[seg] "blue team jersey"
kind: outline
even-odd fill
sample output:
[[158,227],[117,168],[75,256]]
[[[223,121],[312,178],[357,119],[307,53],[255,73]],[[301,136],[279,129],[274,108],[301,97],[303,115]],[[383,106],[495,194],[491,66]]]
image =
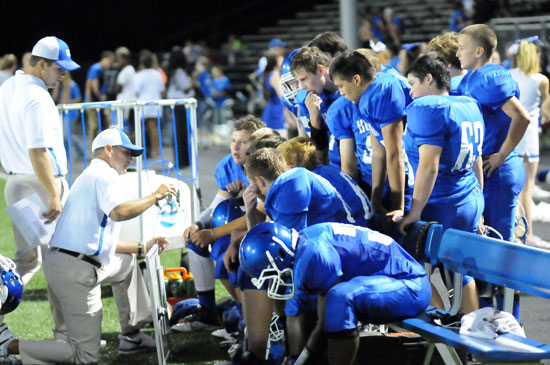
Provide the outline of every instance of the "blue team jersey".
[[313,172],[324,178],[334,187],[341,197],[348,205],[351,210],[353,218],[355,219],[355,225],[366,227],[373,214],[373,211],[369,200],[366,195],[355,181],[350,176],[340,169],[331,166],[319,165],[317,167]]
[[[460,202],[465,198],[479,185],[472,168],[475,162],[480,157],[484,138],[484,123],[478,102],[470,97],[462,96],[427,95],[415,99],[407,109],[407,132],[411,139],[406,145],[407,152],[417,149],[424,144],[442,147],[437,178],[428,203],[447,203]],[[410,161],[416,174],[419,159]]]
[[461,95],[471,96],[481,104],[481,108],[485,125],[485,135],[483,147],[483,155],[488,155],[499,151],[502,144],[506,138],[509,128],[511,122],[511,118],[503,112],[501,108],[513,95],[519,99],[519,88],[516,82],[511,76],[508,70],[501,66],[496,64],[488,64],[479,68],[474,72],[469,72],[464,77],[458,88],[458,93]]
[[357,158],[362,180],[370,186],[372,181],[372,171],[371,166],[372,156],[372,150],[370,138],[370,133],[367,122],[363,118],[356,105],[341,95],[328,109],[326,122],[329,129],[334,136],[336,140],[351,138],[355,138],[356,152]]
[[[328,152],[330,165],[340,168],[341,164],[340,154],[338,141],[336,139],[329,129],[328,133],[329,143]],[[304,90],[299,90],[296,96],[296,102],[299,106],[300,117],[300,122],[309,129],[309,113],[305,104],[305,100],[308,94],[308,92]],[[339,98],[340,96],[339,92],[331,94],[324,92],[318,95],[322,99],[321,108],[321,119],[326,123],[328,110],[331,104]]]
[[359,111],[368,123],[370,128],[370,131],[383,146],[382,128],[403,118],[404,118],[407,99],[400,83],[394,76],[384,73],[377,73],[374,79],[362,95],[358,103]]
[[406,105],[409,105],[412,101],[413,100],[411,95],[410,94],[410,89],[411,91],[410,85],[407,78],[403,76],[394,68],[383,65],[380,65],[381,69],[381,72],[384,73],[394,76],[397,80],[401,86],[405,95],[406,99]]
[[400,279],[412,279],[427,276],[423,266],[417,262],[397,243],[390,237],[369,229],[345,224],[322,223],[306,228],[300,232],[295,257],[293,270],[294,284],[297,290],[315,294],[323,294],[338,281],[346,281],[359,276],[383,276]]
[[265,211],[272,221],[293,229],[300,230],[315,223],[328,222],[355,223],[350,208],[343,200],[333,186],[324,178],[304,168],[297,167],[285,172],[275,180],[270,188],[265,200]]
[[218,186],[220,190],[226,190],[226,186],[230,183],[237,180],[241,180],[246,186],[250,186],[248,180],[245,174],[243,165],[240,165],[235,162],[231,154],[228,154],[219,162],[215,170],[215,178]]
[[449,93],[451,95],[460,95],[458,88],[463,79],[465,75],[458,75],[453,77],[452,77],[450,81],[451,81],[451,89]]

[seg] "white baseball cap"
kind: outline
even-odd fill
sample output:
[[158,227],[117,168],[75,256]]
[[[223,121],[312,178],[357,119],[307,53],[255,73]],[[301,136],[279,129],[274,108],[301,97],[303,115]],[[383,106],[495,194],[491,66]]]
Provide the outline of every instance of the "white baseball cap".
[[143,148],[139,147],[132,143],[126,133],[120,129],[116,128],[111,128],[104,130],[96,136],[92,143],[92,152],[104,147],[107,145],[124,147],[132,152],[132,156],[136,157],[142,154]]
[[55,61],[62,68],[68,71],[72,71],[81,67],[71,59],[71,54],[68,45],[62,40],[53,36],[49,36],[43,38],[36,43],[32,50],[32,55]]

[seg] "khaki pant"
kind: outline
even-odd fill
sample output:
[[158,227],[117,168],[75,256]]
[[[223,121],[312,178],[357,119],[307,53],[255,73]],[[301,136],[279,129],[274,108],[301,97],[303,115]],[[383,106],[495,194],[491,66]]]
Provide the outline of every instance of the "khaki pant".
[[54,330],[55,340],[31,341],[20,341],[19,346],[22,362],[26,364],[61,363],[98,363],[101,334],[102,306],[100,285],[104,283],[112,283],[113,293],[118,310],[120,326],[123,334],[135,332],[151,321],[152,308],[144,280],[134,255],[126,254],[116,254],[111,260],[111,264],[107,267],[99,269],[89,263],[61,252],[48,250],[44,260],[44,269],[48,284],[48,293],[52,312],[56,326]]
[[[25,239],[14,224],[13,229],[14,237],[17,248],[14,260],[18,271],[24,284],[28,283],[32,277],[40,268],[42,257],[48,245],[42,245],[39,247],[30,248]],[[36,192],[46,207],[49,201],[49,196],[43,185],[35,175],[12,175],[8,177],[4,192],[6,203],[9,206],[35,193]],[[63,177],[56,177],[55,180],[59,190],[62,202],[64,202],[68,194],[68,185],[66,181]],[[55,222],[50,224],[57,224]]]

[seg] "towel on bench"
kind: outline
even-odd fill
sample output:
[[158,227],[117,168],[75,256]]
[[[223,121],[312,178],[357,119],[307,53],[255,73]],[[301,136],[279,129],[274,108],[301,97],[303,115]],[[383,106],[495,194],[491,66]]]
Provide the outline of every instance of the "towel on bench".
[[461,320],[460,334],[483,339],[495,339],[500,334],[509,332],[522,337],[526,337],[523,329],[512,314],[489,307],[485,307],[474,311],[462,317]]

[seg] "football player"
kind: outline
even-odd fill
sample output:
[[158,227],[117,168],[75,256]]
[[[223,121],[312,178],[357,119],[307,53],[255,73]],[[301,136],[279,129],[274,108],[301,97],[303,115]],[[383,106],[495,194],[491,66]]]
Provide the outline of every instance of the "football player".
[[[388,229],[388,224],[390,220],[394,221],[406,211],[405,191],[409,189],[405,177],[405,160],[402,143],[403,133],[403,120],[407,99],[402,86],[395,77],[384,73],[377,73],[365,56],[356,51],[344,53],[335,59],[331,65],[330,73],[341,94],[358,106],[360,112],[369,124],[372,149],[372,186],[371,203],[375,213],[386,218],[385,229]],[[382,203],[382,199],[386,177],[386,173],[389,181],[391,198],[391,205],[387,211]]]
[[[213,232],[210,228],[213,211],[219,203],[232,197],[236,197],[248,184],[243,166],[246,160],[250,137],[253,132],[266,126],[261,120],[252,116],[246,116],[236,122],[232,133],[231,144],[231,153],[224,157],[218,164],[215,171],[215,177],[219,189],[210,206],[202,212],[197,222],[184,230],[184,240],[201,245],[206,240],[215,241],[216,237],[212,237]],[[211,258],[199,255],[192,248],[189,252],[190,269],[193,273],[200,303],[200,308],[194,315],[183,320],[190,325],[180,328],[183,332],[209,328],[209,326],[219,324],[215,303],[215,268]],[[225,284],[229,284],[229,281],[221,281]],[[233,289],[228,286],[229,291]]]
[[340,95],[329,75],[329,71],[330,59],[329,55],[323,52],[318,47],[301,47],[291,61],[291,71],[293,75],[299,83],[299,87],[306,92],[296,93],[296,103],[301,105],[300,110],[307,110],[309,117],[309,122],[311,137],[315,143],[320,154],[320,161],[325,164],[328,156],[328,162],[336,167],[340,168],[340,154],[338,146],[327,127],[325,121],[328,108]]
[[[423,267],[390,237],[369,229],[345,224],[325,223],[310,226],[299,232],[276,223],[266,222],[255,227],[244,237],[240,250],[240,259],[243,270],[251,276],[253,284],[259,288],[266,286],[269,298],[294,301],[300,309],[300,297],[314,294],[317,298],[318,318],[317,324],[296,362],[302,364],[311,354],[322,351],[320,338],[323,333],[328,339],[328,358],[330,364],[353,364],[359,347],[358,321],[373,323],[386,323],[404,318],[417,316],[427,307],[431,294],[430,284]],[[297,358],[297,353],[291,353],[291,357]]]
[[[505,68],[490,61],[497,44],[497,38],[495,33],[488,25],[476,24],[465,27],[459,34],[457,55],[463,69],[470,70],[458,87],[458,94],[474,97],[480,104],[485,124],[485,135],[482,149],[485,207],[483,214],[485,223],[497,230],[505,240],[512,241],[515,222],[515,210],[518,196],[524,185],[525,175],[521,159],[515,151],[516,146],[523,136],[530,122],[529,114],[519,101],[519,87]],[[517,315],[519,319],[519,302],[516,303]]]
[[[444,229],[453,228],[476,233],[484,206],[482,191],[482,164],[480,159],[484,133],[484,124],[478,103],[473,98],[462,96],[449,96],[450,86],[450,72],[443,59],[432,55],[419,57],[407,72],[412,96],[415,100],[407,108],[407,133],[410,137],[406,144],[407,153],[410,149],[419,150],[419,160],[412,161],[416,182],[410,211],[399,223],[400,230],[404,235],[408,226],[419,220],[436,221],[442,224]],[[461,313],[469,313],[479,307],[475,283],[472,277],[464,276],[464,296],[461,308]],[[433,305],[443,308],[443,303],[432,302]]]

